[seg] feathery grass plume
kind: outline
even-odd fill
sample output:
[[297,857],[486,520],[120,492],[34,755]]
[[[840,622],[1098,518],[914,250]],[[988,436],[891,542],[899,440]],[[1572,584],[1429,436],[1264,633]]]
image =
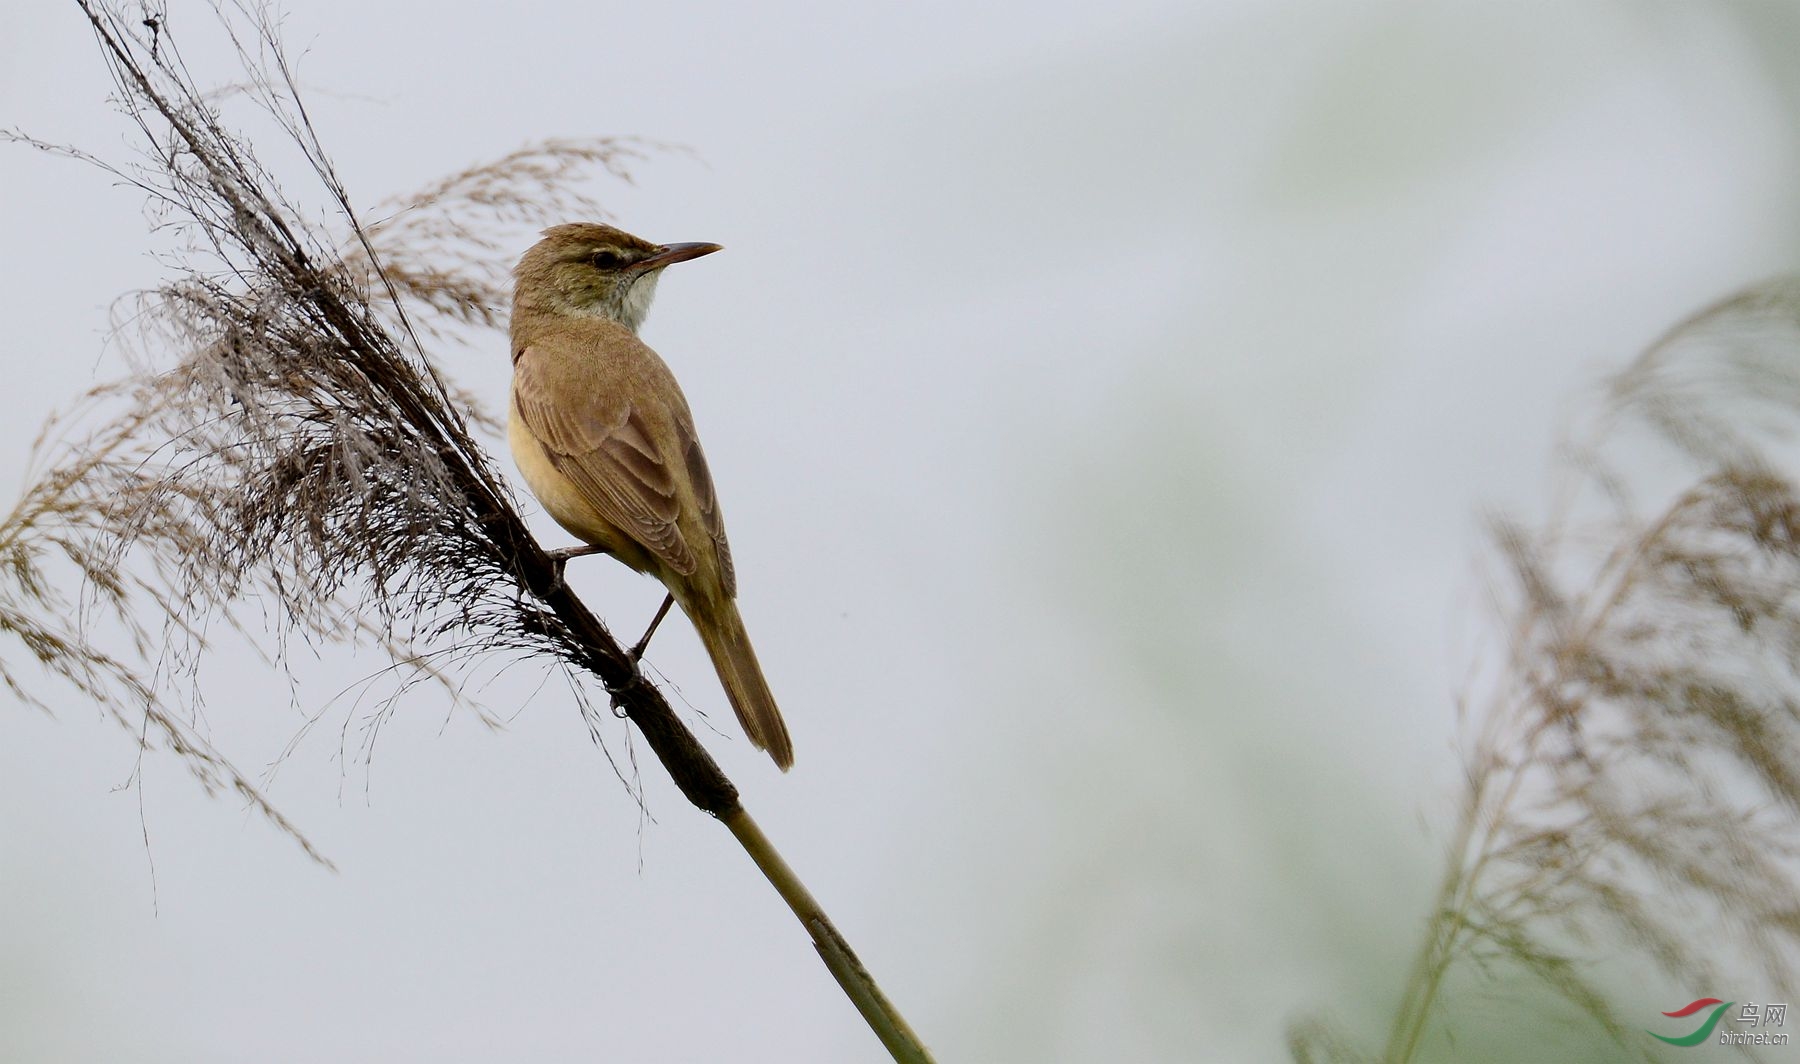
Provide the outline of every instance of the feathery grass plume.
[[[106,527],[122,546],[149,556],[172,632],[200,631],[254,590],[278,605],[285,631],[319,641],[376,637],[404,663],[428,661],[439,671],[494,653],[536,657],[599,677],[615,707],[632,721],[687,800],[723,822],[790,906],[832,974],[897,1061],[931,1059],[823,911],[740,803],[736,789],[619,644],[565,583],[531,536],[470,424],[467,401],[425,356],[407,296],[450,323],[493,323],[494,278],[477,270],[391,272],[374,236],[361,225],[307,115],[268,13],[245,3],[216,9],[247,75],[236,90],[258,102],[309,165],[353,251],[341,256],[326,230],[284,197],[247,142],[226,128],[211,98],[197,87],[165,22],[133,18],[101,0],[76,0],[94,30],[125,110],[150,148],[128,176],[197,247],[149,303],[152,343],[174,354],[175,363],[142,377],[138,429],[159,442],[142,494],[192,533],[162,539],[128,513]],[[510,184],[494,171],[458,175],[425,198],[439,206],[479,201],[501,221],[530,219],[525,192],[558,186],[567,163],[623,163],[619,149],[562,144],[511,158],[526,176]],[[470,235],[451,222],[432,222],[428,208],[390,225],[390,247],[422,246]]]
[[[647,687],[632,664],[560,582],[518,515],[487,453],[475,439],[458,393],[423,355],[403,293],[419,294],[435,309],[429,281],[402,288],[388,277],[385,258],[362,227],[312,128],[273,28],[260,10],[242,6],[227,24],[249,77],[241,86],[289,134],[325,190],[360,262],[355,266],[295,207],[188,78],[177,43],[166,27],[148,36],[102,5],[84,2],[129,112],[158,151],[132,174],[187,230],[204,237],[203,262],[157,291],[142,313],[148,343],[179,354],[178,362],[147,380],[164,414],[166,498],[195,501],[194,518],[208,533],[201,545],[157,556],[171,613],[181,625],[229,612],[247,588],[272,593],[291,632],[332,641],[375,631],[410,658],[451,664],[488,652],[540,653],[602,676],[615,687]],[[530,221],[535,209],[503,198],[559,179],[570,160],[620,158],[608,149],[563,144],[524,157],[561,161],[510,187],[491,166],[470,171],[487,200],[507,220]],[[386,244],[404,262],[445,250],[395,235]],[[479,246],[449,259],[451,277],[473,276],[453,264],[480,256]]]
[[[1779,995],[1793,986],[1800,952],[1800,501],[1793,444],[1800,429],[1800,282],[1783,280],[1731,298],[1678,326],[1615,379],[1593,443],[1569,455],[1565,491],[1550,522],[1536,531],[1506,519],[1492,522],[1504,578],[1495,595],[1507,642],[1500,676],[1470,725],[1461,811],[1428,930],[1381,1059],[1395,1064],[1429,1055],[1436,1038],[1455,1038],[1459,1012],[1480,1001],[1482,980],[1523,972],[1576,1008],[1628,1058],[1655,1059],[1659,1044],[1641,1030],[1651,1002],[1632,1001],[1623,1016],[1594,974],[1594,961],[1623,958],[1655,966],[1685,987],[1742,987],[1741,994]],[[1293,1033],[1296,1060],[1361,1060],[1310,1025]],[[1646,480],[1663,490],[1650,507],[1635,502]]]
[[[408,308],[491,325],[498,280],[479,273],[509,223],[521,229],[554,220],[553,211],[592,199],[570,185],[592,163],[617,174],[632,154],[607,142],[554,142],[472,168],[429,188],[377,246],[359,224],[311,129],[270,22],[250,6],[219,11],[247,75],[225,96],[203,92],[189,79],[177,41],[164,22],[151,27],[98,4],[83,3],[119,89],[118,100],[151,147],[135,167],[115,167],[70,149],[148,193],[167,227],[199,239],[178,277],[140,299],[133,315],[143,365],[131,384],[134,406],[104,431],[131,445],[123,470],[102,464],[85,470],[96,491],[123,476],[134,488],[94,517],[90,532],[145,569],[170,648],[222,618],[238,626],[244,602],[277,602],[283,631],[306,640],[378,643],[424,678],[447,679],[444,669],[487,651],[544,652],[585,669],[596,655],[535,595],[555,583],[470,426],[493,421],[437,373],[411,332]],[[352,254],[285,198],[249,146],[225,128],[215,99],[248,97],[288,133],[325,188]],[[174,655],[191,666],[202,649],[198,638]],[[441,215],[480,202],[447,230]],[[392,282],[387,263],[397,262],[405,282]],[[486,318],[455,309],[483,305]]]
[[[50,417],[35,443],[24,492],[0,522],[0,631],[18,640],[43,671],[67,684],[135,737],[141,752],[159,744],[174,752],[209,793],[232,793],[298,844],[314,860],[331,867],[300,830],[274,807],[255,783],[209,743],[192,709],[165,699],[157,673],[157,640],[141,616],[142,605],[162,590],[120,565],[121,530],[163,555],[199,546],[207,530],[204,521],[196,523],[193,502],[170,495],[149,471],[155,460],[152,427],[166,411],[162,399],[151,390],[126,396],[127,385],[109,385],[91,390],[67,413]],[[0,681],[22,702],[50,713],[52,705],[9,655],[0,654]],[[128,645],[119,656],[99,648],[103,630]],[[68,566],[83,590],[78,599],[64,592]],[[136,399],[127,415],[116,416],[119,401]]]
[[[225,290],[211,284],[170,286],[135,299],[118,332],[135,332],[148,352],[199,347],[172,373],[145,359],[136,377],[93,389],[66,415],[50,417],[34,447],[27,489],[0,524],[0,595],[0,630],[17,636],[35,659],[99,705],[147,747],[158,740],[181,757],[209,792],[235,792],[323,864],[324,859],[253,781],[206,741],[196,711],[157,693],[175,675],[197,669],[209,617],[242,628],[235,608],[252,588],[265,600],[284,601],[305,637],[381,644],[406,668],[391,696],[381,701],[364,732],[364,758],[396,697],[419,679],[433,679],[492,727],[497,720],[465,699],[450,674],[432,665],[428,650],[360,615],[354,604],[332,620],[328,595],[301,601],[318,588],[291,580],[278,566],[247,566],[217,553],[233,534],[222,514],[206,512],[228,496],[229,477],[208,485],[204,466],[173,471],[211,446],[234,461],[243,457],[211,423],[209,397],[184,380],[220,354],[214,322],[199,321],[194,312]],[[364,288],[391,279],[396,300],[369,304],[393,327],[424,319],[432,336],[460,337],[438,321],[503,329],[507,294],[498,249],[576,212],[596,217],[605,213],[581,184],[599,172],[629,181],[628,165],[656,146],[630,137],[543,141],[456,173],[396,202],[405,206],[346,250],[345,267]],[[179,189],[161,184],[156,169],[123,169],[75,149],[4,131],[0,138],[94,163],[171,206]],[[133,653],[119,656],[103,651],[81,613],[95,604],[128,638]],[[459,412],[475,427],[498,432],[500,424],[477,397],[445,381]],[[71,561],[88,594],[80,604],[57,590],[65,583],[43,570],[46,555]],[[1,656],[0,681],[28,704],[50,707]],[[242,82],[200,99],[255,95],[256,83]],[[161,636],[154,639],[143,618],[146,604],[161,611]],[[229,413],[245,413],[241,396],[231,396]],[[150,575],[133,575],[134,556]],[[228,264],[221,277],[243,276]]]

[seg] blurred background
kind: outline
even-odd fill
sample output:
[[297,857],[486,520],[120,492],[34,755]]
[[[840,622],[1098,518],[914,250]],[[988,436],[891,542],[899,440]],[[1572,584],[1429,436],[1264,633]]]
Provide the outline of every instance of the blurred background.
[[[1283,1060],[1283,1026],[1322,1009],[1364,1038],[1381,1034],[1428,911],[1459,776],[1454,709],[1487,622],[1477,574],[1484,511],[1542,512],[1558,432],[1637,351],[1690,311],[1794,263],[1800,9],[1777,3],[1119,4],[379,5],[313,0],[283,18],[315,123],[360,208],[543,137],[636,134],[684,146],[597,190],[622,227],[656,240],[713,240],[729,250],[668,275],[644,334],[684,381],[728,512],[744,613],[796,737],[797,768],[784,778],[741,740],[691,629],[671,622],[651,650],[759,818],[943,1062]],[[589,739],[563,683],[533,664],[480,671],[473,694],[510,721],[496,733],[421,687],[367,747],[358,684],[385,664],[377,655],[302,651],[295,688],[253,654],[220,653],[201,675],[209,733],[246,770],[270,764],[314,713],[268,793],[339,869],[326,872],[274,831],[70,697],[54,713],[0,708],[0,1059],[27,1061],[877,1061],[883,1054],[743,854],[645,765],[646,820]],[[109,334],[113,300],[164,276],[140,194],[94,170],[10,145],[0,152],[9,386],[0,392],[0,468],[18,485],[43,414],[122,366]],[[0,125],[122,158],[132,147],[91,34],[73,4],[10,10],[0,46]],[[572,581],[618,630],[635,636],[661,597],[651,582],[598,560],[574,565]],[[165,17],[201,82],[237,76],[206,5],[172,0]],[[501,404],[508,368],[500,335],[439,353],[453,376]]]

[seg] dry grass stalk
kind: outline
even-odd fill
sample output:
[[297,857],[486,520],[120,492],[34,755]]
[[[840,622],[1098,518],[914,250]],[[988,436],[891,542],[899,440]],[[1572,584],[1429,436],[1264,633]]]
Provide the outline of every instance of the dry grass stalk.
[[[1584,449],[1568,465],[1572,488],[1553,520],[1536,532],[1508,520],[1493,523],[1504,579],[1496,598],[1508,640],[1501,676],[1472,725],[1461,814],[1427,935],[1380,1061],[1415,1060],[1435,1032],[1455,1037],[1456,1014],[1479,994],[1447,991],[1449,984],[1522,971],[1577,1008],[1627,1054],[1654,1060],[1657,1043],[1618,1015],[1591,973],[1593,959],[1628,957],[1657,966],[1685,986],[1792,987],[1800,951],[1800,559],[1800,498],[1780,451],[1800,425],[1800,284],[1780,281],[1726,301],[1676,328],[1614,382],[1598,445]],[[1693,479],[1645,516],[1633,503],[1624,464],[1644,457],[1644,443],[1661,448],[1654,473],[1685,468]],[[1295,1031],[1296,1060],[1363,1060],[1323,1027]]]

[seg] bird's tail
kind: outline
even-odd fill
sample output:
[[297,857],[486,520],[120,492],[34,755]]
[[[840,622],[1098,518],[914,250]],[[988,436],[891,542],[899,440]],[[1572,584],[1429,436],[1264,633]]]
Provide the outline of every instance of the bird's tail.
[[738,719],[751,743],[759,749],[768,752],[779,768],[786,772],[793,763],[793,752],[789,735],[773,695],[765,679],[734,601],[727,599],[721,602],[696,602],[686,610],[711,657]]

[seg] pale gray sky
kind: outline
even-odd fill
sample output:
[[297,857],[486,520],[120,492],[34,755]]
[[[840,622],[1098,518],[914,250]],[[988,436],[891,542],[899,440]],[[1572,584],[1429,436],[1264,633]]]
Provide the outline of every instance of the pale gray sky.
[[[1398,988],[1432,881],[1433,834],[1456,776],[1450,706],[1481,625],[1473,574],[1481,507],[1541,505],[1553,435],[1609,371],[1690,309],[1793,262],[1794,111],[1760,60],[1779,31],[1748,5],[955,4],[369,4],[313,0],[285,18],[320,133],[362,206],[542,137],[637,133],[694,148],[641,166],[636,186],[598,186],[622,226],[658,240],[717,240],[728,251],[670,274],[644,333],[684,380],[728,513],[745,615],[794,732],[798,766],[783,778],[739,738],[695,639],[677,620],[650,657],[724,733],[710,741],[754,810],[943,1061],[1280,1060],[1282,1023],[1318,1006],[1349,1012]],[[523,665],[482,693],[513,722],[492,734],[423,691],[384,730],[372,767],[355,758],[364,711],[340,702],[285,763],[271,796],[341,868],[330,875],[232,803],[207,799],[166,755],[148,758],[137,790],[131,740],[67,697],[53,718],[0,706],[0,1058],[39,1061],[879,1061],[881,1052],[739,850],[646,767],[654,823],[644,825],[557,685]],[[15,147],[0,150],[0,229],[13,376],[0,396],[0,448],[17,480],[42,412],[118,368],[105,343],[110,300],[161,277],[139,196],[92,171]],[[10,11],[0,49],[0,124],[118,156],[129,143],[92,40],[72,4]],[[303,719],[382,662],[327,653],[294,696],[260,663],[234,648],[206,666],[206,719],[220,746],[252,768],[271,760]],[[574,580],[600,612],[635,632],[658,591],[602,560],[577,565]],[[169,18],[201,78],[236,76],[211,39],[207,6],[172,0]],[[508,369],[497,336],[443,357],[462,381],[498,398]]]

